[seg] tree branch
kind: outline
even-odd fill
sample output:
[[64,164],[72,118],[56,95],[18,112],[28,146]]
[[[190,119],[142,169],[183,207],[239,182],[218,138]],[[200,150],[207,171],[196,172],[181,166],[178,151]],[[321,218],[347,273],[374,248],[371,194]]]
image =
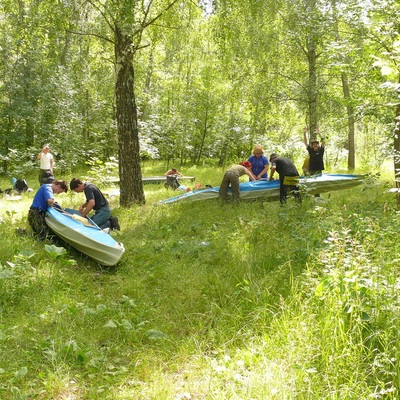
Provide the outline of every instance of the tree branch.
[[145,28],[152,24],[157,20],[166,12],[175,5],[178,1],[179,0],[173,0],[170,4],[165,7],[164,10],[160,11],[159,14],[154,17],[147,22],[145,22],[148,15],[150,11],[150,8],[152,4],[152,1],[150,1],[145,12],[145,15],[142,22],[141,26],[138,30],[134,32],[134,35],[141,33]]
[[93,0],[85,0],[90,4],[91,4],[93,8],[94,8],[100,13],[111,30],[113,32],[115,32],[114,27],[114,22],[113,24],[111,20],[110,22],[106,15],[100,7],[95,4]]
[[93,36],[106,41],[109,42],[114,45],[114,41],[108,38],[101,35],[95,33],[79,32],[71,30],[67,30],[67,32],[78,35],[85,36]]

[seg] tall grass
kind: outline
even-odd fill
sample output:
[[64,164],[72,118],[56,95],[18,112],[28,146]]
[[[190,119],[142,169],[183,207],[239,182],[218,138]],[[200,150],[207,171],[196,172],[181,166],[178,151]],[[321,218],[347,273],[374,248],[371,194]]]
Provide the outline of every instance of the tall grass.
[[[283,208],[278,202],[242,202],[238,205],[221,205],[214,201],[161,205],[157,201],[175,194],[159,185],[145,185],[147,204],[129,209],[118,208],[117,198],[112,201],[123,230],[112,234],[127,248],[121,263],[115,268],[103,268],[71,249],[60,255],[28,235],[19,236],[15,228],[26,228],[26,213],[33,195],[24,195],[25,210],[20,215],[2,213],[0,258],[0,399],[343,399],[398,399],[399,247],[400,215],[384,183],[326,194],[319,199],[305,198],[300,206],[291,201]],[[215,170],[184,172],[204,184],[218,184]],[[78,194],[59,195],[62,205],[76,205],[82,200]]]

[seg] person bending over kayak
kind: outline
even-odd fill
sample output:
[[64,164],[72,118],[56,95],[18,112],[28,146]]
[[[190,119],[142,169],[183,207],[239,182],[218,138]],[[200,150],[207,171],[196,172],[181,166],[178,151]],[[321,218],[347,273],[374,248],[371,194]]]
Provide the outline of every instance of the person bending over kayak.
[[68,191],[68,185],[66,181],[62,180],[57,180],[49,184],[44,184],[40,186],[34,197],[32,204],[28,213],[28,221],[35,234],[42,240],[46,239],[49,233],[49,229],[45,221],[45,215],[49,207],[53,207],[55,205],[54,194],[59,194]]
[[270,176],[269,180],[273,180],[273,176],[275,171],[279,174],[280,186],[280,200],[281,204],[286,203],[288,189],[295,195],[296,200],[301,201],[298,184],[287,183],[288,179],[284,179],[287,177],[291,177],[295,182],[297,177],[299,179],[299,174],[295,165],[291,159],[284,157],[279,157],[276,153],[272,153],[270,156],[271,167],[270,172]]
[[90,217],[87,215],[93,211],[96,213],[91,218],[101,229],[110,228],[110,230],[120,230],[119,223],[117,217],[111,215],[111,210],[108,202],[98,187],[89,182],[83,182],[78,178],[73,178],[70,183],[70,189],[77,193],[85,192],[86,201],[79,207],[79,211],[83,217]]
[[220,186],[219,193],[219,199],[223,201],[227,200],[228,196],[228,189],[231,185],[232,193],[232,200],[236,202],[239,201],[240,191],[239,181],[239,177],[247,174],[251,180],[255,181],[256,179],[255,175],[251,171],[251,164],[249,161],[245,161],[233,166],[225,172],[223,179]]

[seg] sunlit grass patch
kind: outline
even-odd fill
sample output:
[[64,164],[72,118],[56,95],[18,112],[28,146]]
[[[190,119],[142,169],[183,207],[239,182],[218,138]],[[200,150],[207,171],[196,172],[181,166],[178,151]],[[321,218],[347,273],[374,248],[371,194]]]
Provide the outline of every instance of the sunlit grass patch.
[[[127,248],[118,266],[105,268],[68,248],[61,253],[28,235],[18,236],[14,228],[28,228],[25,217],[32,198],[23,199],[26,208],[21,215],[3,215],[7,222],[1,224],[0,261],[4,271],[14,268],[14,277],[0,279],[0,356],[0,398],[153,399],[317,399],[328,398],[353,399],[376,398],[395,399],[397,395],[399,308],[399,214],[394,198],[386,191],[385,182],[378,183],[302,199],[302,204],[257,201],[223,206],[214,201],[160,205],[159,200],[178,193],[157,185],[145,185],[146,204],[127,209],[119,207],[117,195],[111,199],[113,211],[119,218],[122,230],[111,234]],[[61,197],[62,205],[76,208],[84,199],[74,193]],[[205,182],[213,174],[209,171],[188,170]],[[33,251],[32,257],[18,258],[25,251]]]

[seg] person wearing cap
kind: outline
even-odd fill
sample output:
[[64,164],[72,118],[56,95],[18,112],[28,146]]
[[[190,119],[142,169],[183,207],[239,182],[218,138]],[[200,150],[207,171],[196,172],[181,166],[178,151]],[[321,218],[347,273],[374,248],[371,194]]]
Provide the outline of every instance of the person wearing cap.
[[301,201],[298,185],[290,183],[289,184],[285,183],[290,179],[284,179],[287,177],[299,177],[299,174],[295,165],[291,159],[284,157],[279,157],[276,153],[272,153],[270,156],[271,169],[270,170],[270,176],[269,180],[273,180],[273,178],[275,171],[279,174],[280,186],[280,200],[281,204],[286,203],[288,190],[293,193],[296,200]]
[[53,172],[54,164],[54,160],[53,156],[50,152],[49,145],[45,144],[36,158],[40,160],[40,164],[39,181],[40,185],[51,183],[51,181],[54,181]]
[[321,174],[324,169],[324,163],[323,159],[324,153],[325,148],[324,139],[321,140],[321,143],[315,138],[310,139],[310,141],[308,144],[307,137],[307,128],[304,128],[304,143],[308,151],[310,160],[309,159],[308,175],[312,175]]
[[49,232],[49,229],[45,221],[45,215],[49,207],[53,207],[55,203],[54,194],[67,193],[68,189],[68,185],[66,181],[62,180],[56,180],[49,184],[42,184],[35,195],[31,206],[28,213],[28,221],[35,234],[42,240],[46,238]]
[[245,161],[233,166],[226,171],[220,186],[219,193],[219,199],[223,201],[228,200],[228,189],[231,185],[232,193],[232,200],[236,202],[239,201],[240,191],[239,177],[247,174],[252,181],[257,179],[251,171],[251,164],[249,161]]
[[263,179],[268,179],[269,162],[267,157],[264,155],[264,151],[260,145],[256,145],[253,150],[253,155],[248,158],[248,160],[251,164],[251,171],[256,178],[256,180]]

